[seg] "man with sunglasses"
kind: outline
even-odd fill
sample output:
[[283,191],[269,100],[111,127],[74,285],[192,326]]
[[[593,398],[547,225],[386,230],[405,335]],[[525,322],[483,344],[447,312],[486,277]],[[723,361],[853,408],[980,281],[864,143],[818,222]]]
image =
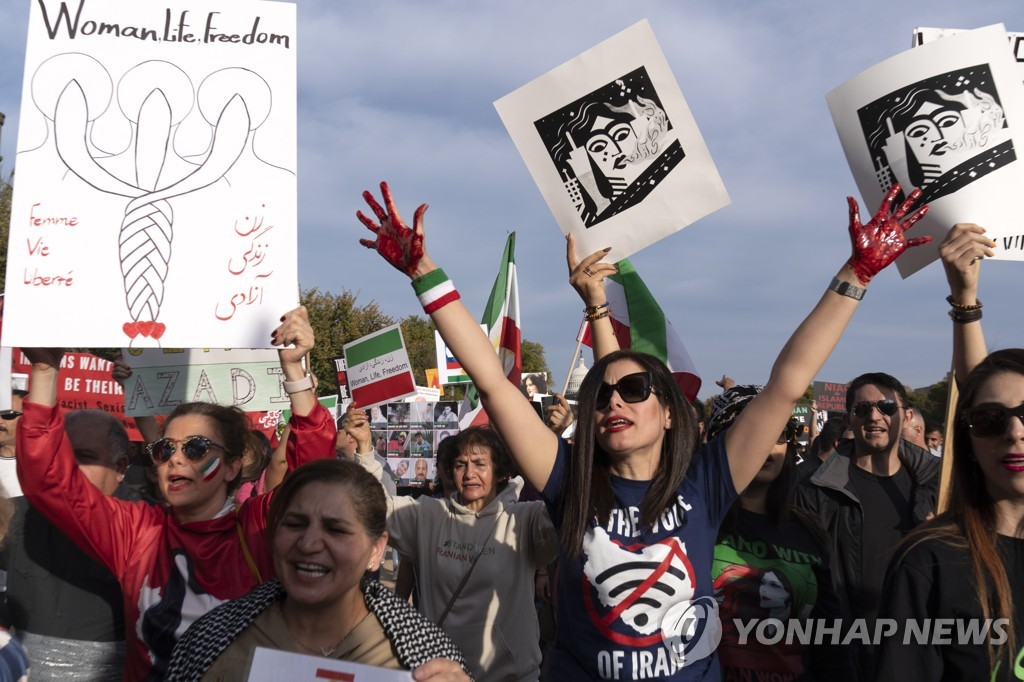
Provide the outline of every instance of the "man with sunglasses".
[[12,390],[11,409],[0,410],[0,482],[6,495],[11,498],[21,496],[22,492],[16,471],[16,428],[22,414],[22,399],[26,395],[26,391]]
[[[10,622],[32,654],[32,680],[66,679],[70,669],[83,678],[98,680],[121,678],[125,651],[122,593],[116,577],[77,546],[23,497],[15,499],[15,511],[5,549],[5,567],[8,571],[7,593]],[[129,460],[130,442],[123,426],[115,416],[96,410],[79,410],[66,415],[65,430],[80,469],[94,486],[107,495],[130,501],[143,500],[142,495],[122,483]]]
[[[831,540],[834,560],[832,575],[846,618],[866,618],[871,633],[879,610],[884,573],[892,552],[906,534],[934,513],[939,471],[938,461],[926,450],[903,439],[901,435],[907,416],[907,397],[903,384],[890,375],[879,372],[860,375],[848,385],[846,397],[846,423],[853,433],[853,439],[841,441],[835,452],[795,491],[795,503],[819,516]],[[873,648],[862,646],[855,659],[862,676],[869,675],[873,668]]]

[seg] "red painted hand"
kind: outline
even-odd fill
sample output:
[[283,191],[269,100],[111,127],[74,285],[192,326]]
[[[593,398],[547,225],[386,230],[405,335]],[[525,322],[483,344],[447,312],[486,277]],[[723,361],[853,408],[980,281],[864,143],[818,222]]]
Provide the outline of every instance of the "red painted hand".
[[908,248],[931,242],[931,236],[907,239],[904,233],[927,213],[928,207],[923,205],[907,217],[907,214],[921,196],[921,190],[914,190],[907,199],[900,204],[895,213],[891,213],[892,204],[901,187],[895,183],[886,194],[876,214],[868,224],[861,225],[858,205],[854,197],[848,197],[850,222],[849,229],[853,252],[849,262],[860,280],[866,285],[879,272],[890,264]]
[[363,197],[376,216],[379,224],[373,221],[359,210],[356,217],[377,236],[376,240],[360,239],[360,243],[365,247],[377,250],[390,264],[407,275],[412,276],[424,254],[423,214],[428,208],[427,204],[421,204],[416,210],[414,216],[414,228],[410,229],[399,215],[389,188],[386,182],[382,182],[380,186],[386,210],[382,208],[369,191],[363,192]]

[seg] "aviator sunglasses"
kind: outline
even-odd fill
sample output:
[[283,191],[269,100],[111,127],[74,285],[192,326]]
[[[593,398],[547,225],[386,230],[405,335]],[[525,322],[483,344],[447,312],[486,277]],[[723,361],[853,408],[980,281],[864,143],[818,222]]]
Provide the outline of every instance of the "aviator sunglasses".
[[963,418],[974,436],[984,438],[997,437],[1003,435],[1006,431],[1010,418],[1015,416],[1024,422],[1024,403],[1014,408],[1010,408],[1000,405],[984,405],[964,410]]
[[15,410],[12,409],[0,411],[0,419],[6,421],[10,421],[22,416],[22,412]]
[[203,460],[212,448],[218,448],[226,452],[225,447],[203,436],[193,435],[180,440],[165,438],[154,441],[147,446],[146,451],[156,465],[164,464],[172,457],[179,443],[183,454],[191,461],[196,462]]
[[596,398],[596,409],[603,409],[608,406],[613,392],[617,391],[621,399],[627,403],[636,403],[646,401],[652,392],[656,394],[659,392],[652,385],[652,377],[650,372],[645,371],[624,375],[616,384],[610,384],[603,382],[598,390]]
[[872,408],[877,408],[882,415],[889,416],[893,416],[900,407],[896,400],[887,399],[872,402],[870,401],[864,401],[858,402],[853,405],[852,411],[855,416],[862,419],[868,417]]

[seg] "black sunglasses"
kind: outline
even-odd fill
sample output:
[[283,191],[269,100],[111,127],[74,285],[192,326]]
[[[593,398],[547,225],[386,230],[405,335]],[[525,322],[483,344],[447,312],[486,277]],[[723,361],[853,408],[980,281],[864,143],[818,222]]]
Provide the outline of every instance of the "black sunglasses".
[[1003,435],[1006,431],[1010,418],[1015,416],[1024,422],[1024,403],[1015,408],[1008,408],[1001,405],[984,405],[964,410],[963,417],[973,435],[981,438],[997,437]]
[[872,408],[877,408],[882,415],[889,416],[893,416],[901,406],[895,400],[887,399],[872,402],[870,401],[864,401],[858,402],[853,405],[852,411],[855,416],[863,419],[870,415]]
[[7,421],[16,419],[24,414],[19,411],[11,409],[12,410],[6,410],[0,411],[0,419]]
[[608,406],[613,392],[617,391],[621,399],[627,403],[636,403],[646,401],[652,393],[658,392],[652,385],[652,377],[650,372],[645,371],[624,375],[616,384],[610,384],[603,382],[597,393],[596,400],[596,409],[603,409]]
[[218,448],[226,452],[225,447],[203,436],[193,435],[180,440],[164,438],[155,441],[149,444],[146,449],[147,453],[156,465],[164,464],[172,457],[179,443],[183,454],[191,461],[197,462],[205,458],[211,448]]

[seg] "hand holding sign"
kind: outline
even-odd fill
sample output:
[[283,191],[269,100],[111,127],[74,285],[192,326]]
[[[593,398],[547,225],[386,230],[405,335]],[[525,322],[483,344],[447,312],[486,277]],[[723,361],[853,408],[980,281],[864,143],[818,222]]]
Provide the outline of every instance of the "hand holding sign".
[[367,248],[376,249],[391,265],[411,277],[415,276],[420,262],[425,256],[424,244],[423,215],[428,208],[428,204],[421,204],[416,210],[414,216],[414,229],[410,229],[399,215],[389,188],[386,182],[381,182],[381,191],[387,210],[384,210],[369,191],[363,192],[363,197],[378,219],[379,225],[360,211],[356,214],[358,219],[377,236],[377,240],[360,239],[360,243]]
[[931,242],[931,236],[907,240],[904,233],[927,213],[928,207],[923,205],[907,218],[907,214],[922,194],[920,190],[914,190],[906,200],[900,204],[895,213],[891,213],[892,203],[901,190],[898,182],[890,188],[883,199],[878,211],[868,224],[861,225],[858,204],[852,196],[848,198],[850,222],[849,229],[853,252],[849,262],[863,284],[867,284],[875,275],[894,261],[908,248]]
[[605,277],[615,274],[618,270],[616,264],[605,262],[601,262],[611,249],[609,247],[591,254],[582,260],[578,260],[575,253],[575,239],[570,233],[567,237],[567,263],[570,275],[569,282],[588,306],[600,305],[607,301],[604,283]]
[[299,307],[287,313],[280,318],[281,324],[273,331],[271,339],[274,346],[282,346],[279,350],[279,354],[282,364],[291,363],[300,363],[305,356],[314,346],[314,333],[309,321],[307,309],[303,306]]
[[985,235],[985,229],[973,223],[959,223],[953,226],[938,248],[954,300],[958,303],[971,306],[976,303],[980,269],[978,262],[984,258],[994,256],[993,248],[997,243]]

